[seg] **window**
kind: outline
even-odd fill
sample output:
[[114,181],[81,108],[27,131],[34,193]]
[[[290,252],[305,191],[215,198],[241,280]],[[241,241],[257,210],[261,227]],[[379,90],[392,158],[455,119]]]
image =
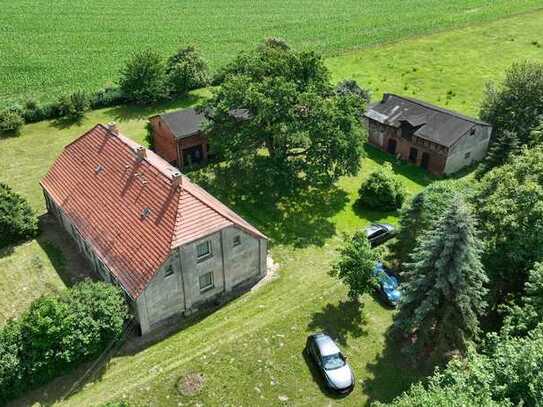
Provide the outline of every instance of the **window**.
[[174,270],[172,265],[169,265],[166,269],[164,276],[167,277],[168,277],[174,274]]
[[210,241],[205,241],[205,242],[198,244],[196,248],[197,252],[197,257],[199,260],[207,257],[211,255],[211,245]]
[[469,159],[471,156],[471,152],[466,152],[468,153],[465,153],[464,159]]
[[212,272],[208,272],[199,276],[199,283],[200,291],[205,291],[213,287],[213,274]]
[[235,247],[241,245],[241,239],[240,235],[237,235],[233,237],[233,246]]

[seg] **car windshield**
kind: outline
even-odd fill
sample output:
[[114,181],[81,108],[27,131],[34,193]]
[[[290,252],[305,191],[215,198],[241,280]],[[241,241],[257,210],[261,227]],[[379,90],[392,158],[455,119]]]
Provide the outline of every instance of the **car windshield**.
[[324,356],[322,357],[322,361],[323,365],[326,370],[331,370],[340,368],[344,366],[345,366],[345,362],[343,358],[340,353]]
[[380,280],[382,284],[384,289],[388,291],[392,291],[396,289],[398,285],[396,279],[395,279],[387,274],[387,273],[383,271],[380,275]]

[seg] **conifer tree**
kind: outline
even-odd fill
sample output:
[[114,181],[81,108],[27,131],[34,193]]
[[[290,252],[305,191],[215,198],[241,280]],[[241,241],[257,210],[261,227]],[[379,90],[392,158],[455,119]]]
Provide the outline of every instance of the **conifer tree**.
[[486,307],[485,297],[487,292],[483,285],[488,281],[480,259],[482,248],[475,231],[475,220],[469,208],[461,198],[457,197],[452,202],[447,211],[421,239],[411,257],[411,262],[407,264],[406,282],[403,286],[403,298],[394,325],[395,330],[409,336],[415,353],[428,352],[434,361],[441,361],[451,352],[458,351],[464,353],[469,342],[477,337],[479,332],[478,319]]
[[512,157],[520,152],[521,148],[520,149],[521,144],[517,134],[507,130],[502,133],[497,134],[495,140],[490,147],[488,152],[484,160],[477,169],[476,176],[480,178],[493,168],[501,166],[507,163]]

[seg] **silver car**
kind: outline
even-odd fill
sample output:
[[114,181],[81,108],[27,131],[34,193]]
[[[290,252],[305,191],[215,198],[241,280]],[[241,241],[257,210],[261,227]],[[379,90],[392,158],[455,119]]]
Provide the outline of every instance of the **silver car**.
[[353,371],[346,361],[346,359],[334,341],[327,335],[323,333],[316,333],[308,337],[305,351],[310,358],[315,364],[324,378],[327,387],[333,391],[342,394],[347,394],[351,392],[354,387],[355,381]]

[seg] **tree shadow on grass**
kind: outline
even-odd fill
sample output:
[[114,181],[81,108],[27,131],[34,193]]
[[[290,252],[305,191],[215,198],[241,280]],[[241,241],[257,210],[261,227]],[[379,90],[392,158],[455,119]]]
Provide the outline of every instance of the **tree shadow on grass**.
[[367,321],[363,311],[363,305],[358,301],[354,301],[349,299],[340,301],[337,305],[332,304],[328,304],[320,311],[314,313],[308,326],[308,330],[313,332],[318,331],[322,331],[328,334],[338,343],[343,346],[347,345],[347,337],[351,336],[355,338],[363,336],[367,336],[367,332],[365,328]]
[[384,349],[375,362],[367,364],[367,369],[371,374],[372,378],[365,380],[363,384],[364,392],[368,397],[367,406],[377,401],[384,403],[388,403],[405,391],[409,389],[411,385],[419,381],[431,373],[431,370],[415,366],[413,359],[402,350],[403,345],[391,332],[390,327],[385,334],[385,342]]
[[270,167],[265,157],[257,157],[248,165],[240,163],[214,165],[191,174],[192,179],[255,226],[275,242],[281,244],[287,244],[299,248],[311,245],[322,246],[328,238],[336,234],[335,226],[331,219],[335,214],[343,209],[348,202],[348,197],[346,192],[334,186],[327,188],[317,188],[305,185],[300,180],[279,179]]
[[388,161],[392,166],[394,173],[405,177],[422,186],[426,186],[435,180],[439,178],[432,175],[427,171],[422,168],[409,163],[398,160],[393,156],[380,150],[374,146],[366,143],[365,148],[367,157],[381,165]]
[[202,102],[205,100],[203,97],[195,94],[189,94],[182,98],[169,100],[156,104],[145,106],[130,104],[116,106],[107,110],[108,115],[112,116],[115,121],[120,122],[128,121],[136,119],[147,119],[151,116],[165,111],[177,109],[184,109]]

